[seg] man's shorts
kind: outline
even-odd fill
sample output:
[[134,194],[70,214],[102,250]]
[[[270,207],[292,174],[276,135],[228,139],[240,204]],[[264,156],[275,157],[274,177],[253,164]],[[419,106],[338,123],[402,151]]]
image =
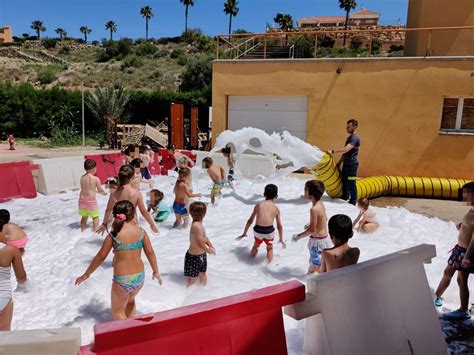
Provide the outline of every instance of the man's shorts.
[[186,251],[184,267],[184,276],[191,277],[198,277],[199,273],[205,273],[207,270],[207,254],[205,253],[198,255],[193,255]]

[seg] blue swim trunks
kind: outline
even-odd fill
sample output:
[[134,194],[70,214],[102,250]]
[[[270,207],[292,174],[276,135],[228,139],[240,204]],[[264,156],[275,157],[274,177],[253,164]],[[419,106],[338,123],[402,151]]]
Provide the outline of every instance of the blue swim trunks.
[[176,214],[183,215],[187,215],[188,213],[187,209],[185,204],[181,204],[175,203],[173,205],[173,210],[175,213]]

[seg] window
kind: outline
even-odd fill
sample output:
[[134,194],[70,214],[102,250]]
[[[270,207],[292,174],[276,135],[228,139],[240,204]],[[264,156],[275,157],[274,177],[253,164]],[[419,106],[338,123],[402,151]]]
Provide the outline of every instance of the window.
[[465,132],[474,133],[474,98],[465,98],[461,97],[459,98],[444,98],[441,125],[440,130],[450,132]]

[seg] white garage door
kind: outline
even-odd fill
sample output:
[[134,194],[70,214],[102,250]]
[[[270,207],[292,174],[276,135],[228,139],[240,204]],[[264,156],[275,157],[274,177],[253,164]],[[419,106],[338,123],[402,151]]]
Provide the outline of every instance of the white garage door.
[[228,96],[228,128],[231,130],[237,130],[244,127],[251,127],[260,128],[270,134],[274,132],[281,132],[286,129],[293,135],[306,141],[307,114],[307,96]]

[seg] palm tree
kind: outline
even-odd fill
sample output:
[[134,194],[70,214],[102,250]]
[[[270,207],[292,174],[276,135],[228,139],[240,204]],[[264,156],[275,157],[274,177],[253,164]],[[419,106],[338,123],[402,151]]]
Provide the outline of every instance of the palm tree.
[[59,36],[61,41],[67,34],[67,33],[64,29],[60,28],[55,29],[55,31]]
[[238,1],[236,0],[227,0],[224,4],[224,10],[225,14],[229,15],[229,36],[232,32],[231,33],[232,22],[232,17],[234,17],[238,14],[239,10],[238,6]]
[[277,13],[276,17],[274,18],[274,22],[278,24],[280,29],[284,31],[289,31],[293,30],[294,26],[293,20],[291,15],[287,14]]
[[105,25],[106,30],[110,30],[110,40],[114,39],[113,38],[113,33],[117,31],[117,26],[114,21],[108,21]]
[[[356,0],[339,0],[339,7],[342,9],[346,11],[346,16],[344,30],[346,31],[348,27],[349,18],[349,14],[351,10],[355,9],[357,5]],[[346,32],[344,32],[344,40],[343,44],[345,47],[346,41]]]
[[187,27],[188,13],[188,7],[190,6],[194,6],[194,0],[180,0],[180,1],[185,7],[185,29],[184,34],[186,38],[187,31]]
[[89,35],[92,31],[91,29],[86,26],[81,26],[80,28],[80,32],[84,34],[84,40],[87,44],[87,39],[88,33]]
[[46,31],[46,27],[44,26],[42,21],[36,20],[34,21],[32,21],[32,25],[30,27],[34,30],[35,30],[37,34],[37,38],[39,41],[40,37],[40,32],[44,32]]
[[117,123],[121,122],[125,122],[128,120],[129,116],[126,110],[130,97],[124,90],[124,87],[120,84],[104,89],[98,88],[95,92],[88,95],[86,99],[86,103],[93,115],[99,120],[103,120],[106,128],[106,141],[111,144],[112,148],[116,146],[116,141],[115,132]]
[[145,6],[140,9],[140,14],[145,18],[146,22],[146,40],[148,40],[148,23],[150,18],[153,17],[153,13],[151,7],[149,6]]

